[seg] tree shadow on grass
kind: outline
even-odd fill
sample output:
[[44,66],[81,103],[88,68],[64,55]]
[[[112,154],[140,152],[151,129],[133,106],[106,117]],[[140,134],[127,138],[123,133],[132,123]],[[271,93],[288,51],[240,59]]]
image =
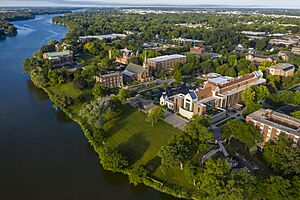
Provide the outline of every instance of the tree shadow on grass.
[[123,143],[121,144],[117,147],[118,151],[128,159],[130,165],[134,164],[136,162],[143,157],[144,154],[149,147],[150,146],[150,142],[140,133],[136,133],[136,134],[129,138],[126,143]]
[[113,116],[108,119],[105,123],[104,127],[110,126],[106,129],[105,127],[105,137],[109,137],[120,130],[125,126],[126,122],[126,118],[131,115],[131,114],[135,112],[135,109],[131,108],[133,109],[125,109],[120,112],[117,113]]
[[155,157],[147,162],[145,166],[149,171],[154,172],[156,171],[161,164],[161,158],[159,156],[155,156]]

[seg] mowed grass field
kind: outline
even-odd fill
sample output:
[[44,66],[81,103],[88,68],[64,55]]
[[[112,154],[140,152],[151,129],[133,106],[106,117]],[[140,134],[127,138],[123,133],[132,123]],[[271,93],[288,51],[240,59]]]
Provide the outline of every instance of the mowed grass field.
[[112,146],[116,147],[119,151],[129,159],[131,165],[135,166],[142,165],[148,165],[153,162],[157,162],[157,156],[162,146],[166,144],[171,137],[176,134],[181,134],[182,132],[161,120],[156,124],[152,128],[151,122],[147,122],[147,116],[145,113],[137,111],[137,109],[132,107],[128,105],[121,112],[108,122],[105,124],[104,128],[106,132],[108,140]]
[[49,90],[55,93],[55,94],[68,96],[74,99],[78,98],[79,96],[83,94],[83,92],[79,89],[75,87],[74,87],[73,83],[67,83],[63,84],[56,86],[49,87],[48,90]]
[[78,101],[78,99],[81,95],[86,94],[91,92],[91,89],[81,90],[77,88],[72,84],[74,83],[66,83],[58,86],[54,86],[47,88],[49,91],[59,95],[64,95],[70,97],[75,100],[74,104],[69,107],[70,110],[76,115],[78,114],[83,105],[83,104]]

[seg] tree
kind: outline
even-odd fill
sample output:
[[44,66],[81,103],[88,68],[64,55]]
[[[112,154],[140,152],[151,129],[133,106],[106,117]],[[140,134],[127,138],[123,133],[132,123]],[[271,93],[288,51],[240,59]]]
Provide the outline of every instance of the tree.
[[291,116],[292,116],[296,118],[300,119],[300,111],[295,111],[291,113],[290,112]]
[[174,83],[181,84],[182,80],[182,75],[180,67],[177,65],[176,67],[175,65],[174,73],[173,77],[175,81],[176,82]]
[[267,87],[263,85],[259,85],[261,86],[254,86],[253,88],[255,93],[255,97],[256,101],[260,102],[261,101],[265,99],[269,94],[270,96],[270,93]]
[[107,92],[107,89],[103,84],[99,83],[95,83],[94,87],[92,91],[93,96],[97,98],[98,97],[102,97],[106,96]]
[[253,104],[253,103],[255,100],[255,94],[256,96],[255,92],[252,87],[248,87],[250,88],[247,88],[243,91],[241,95],[243,102],[247,105]]
[[250,148],[256,145],[261,141],[261,137],[262,137],[259,131],[253,126],[249,124],[245,124],[245,123],[239,120],[229,120],[222,129],[221,132],[223,137],[229,139],[229,142],[232,137],[245,144],[245,147]]
[[114,172],[118,172],[122,169],[128,166],[128,161],[115,149],[109,146],[105,145],[105,146],[100,147],[96,150],[99,152],[100,162],[105,170],[108,170]]
[[55,95],[50,95],[50,98],[52,102],[54,107],[57,109],[63,109],[70,105],[74,102],[72,98],[69,97],[64,95],[60,95],[54,94]]
[[166,168],[173,167],[177,167],[179,166],[181,170],[182,170],[184,166],[184,162],[187,160],[189,153],[190,155],[191,149],[189,148],[192,148],[191,141],[188,137],[182,136],[174,136],[168,144],[162,147],[159,153],[159,155],[161,158],[161,162],[163,167]]
[[139,184],[139,183],[143,183],[143,179],[146,178],[149,172],[147,170],[144,166],[137,166],[130,170],[129,175],[129,179],[130,183],[134,184],[135,186]]
[[299,188],[300,186],[299,181],[299,177],[295,177],[291,180],[285,179],[279,176],[272,176],[267,179],[258,185],[258,191],[257,191],[261,199],[266,200],[271,200],[292,199],[298,199],[299,197]]
[[264,50],[267,46],[268,42],[268,38],[264,38],[259,40],[258,40],[255,47],[258,51],[260,51]]
[[118,97],[120,101],[124,104],[126,101],[130,96],[130,91],[127,89],[121,89],[120,91],[119,89]]
[[215,197],[215,199],[219,199],[216,197],[221,193],[222,193],[223,188],[225,185],[224,181],[229,173],[231,168],[229,164],[225,161],[219,158],[215,160],[209,159],[206,161],[204,169],[198,175],[199,186],[202,191],[205,191],[206,195],[204,196],[209,196],[212,200],[213,198],[211,197]]
[[163,118],[164,114],[164,110],[163,110],[162,106],[157,106],[159,107],[154,108],[150,110],[149,109],[148,116],[148,120],[151,121],[153,127],[154,123],[157,123],[159,119]]
[[300,175],[300,148],[298,147],[295,148],[291,146],[293,142],[289,140],[287,136],[281,136],[277,139],[275,139],[275,143],[271,142],[267,143],[264,149],[263,154],[264,158],[270,167],[277,172],[279,172],[287,176]]
[[40,88],[47,87],[48,85],[49,78],[48,80],[48,78],[42,70],[38,69],[34,69],[30,71],[30,75],[31,79],[35,86],[39,87]]
[[228,55],[228,60],[229,66],[233,67],[236,66],[237,62],[237,56],[235,55],[230,55],[229,57]]
[[202,116],[196,115],[191,119],[191,123],[185,128],[187,134],[189,135],[199,143],[203,143],[206,141],[211,141],[213,138],[213,134],[206,128],[210,126],[211,122],[211,121],[210,117],[206,116]]

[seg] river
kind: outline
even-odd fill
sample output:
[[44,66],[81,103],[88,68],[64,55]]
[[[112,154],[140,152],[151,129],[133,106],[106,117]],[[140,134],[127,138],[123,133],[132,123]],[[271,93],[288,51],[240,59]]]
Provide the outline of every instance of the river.
[[127,200],[144,199],[174,199],[145,186],[134,187],[130,185],[126,176],[107,172],[101,169],[97,156],[88,143],[78,125],[70,120],[62,113],[56,111],[52,106],[46,94],[32,85],[28,76],[22,73],[22,62],[24,58],[30,57],[42,45],[53,39],[59,40],[67,33],[67,29],[60,25],[50,24],[53,15],[38,16],[32,20],[14,22],[19,31],[17,37],[10,37],[0,42],[0,199],[7,200],[83,200],[87,199],[91,200],[118,199]]

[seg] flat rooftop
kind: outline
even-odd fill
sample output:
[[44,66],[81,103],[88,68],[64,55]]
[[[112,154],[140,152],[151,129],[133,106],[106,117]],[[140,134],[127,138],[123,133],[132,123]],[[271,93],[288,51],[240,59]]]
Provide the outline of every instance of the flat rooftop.
[[118,72],[110,72],[112,73],[102,74],[101,73],[100,77],[107,77],[118,76],[122,73]]
[[51,52],[45,53],[48,57],[52,58],[66,56],[72,54],[72,52],[70,51],[61,51],[59,52]]
[[269,109],[259,109],[259,110],[255,112],[248,115],[248,117],[252,118],[254,120],[279,129],[287,133],[293,134],[299,136],[300,136],[300,120],[285,114],[280,113]]
[[114,33],[105,35],[101,35],[91,36],[93,35],[87,36],[80,36],[79,39],[101,39],[99,40],[106,39],[113,39],[118,37],[123,38],[127,37],[126,36],[125,34],[121,34]]
[[271,66],[268,68],[282,70],[288,70],[296,68],[293,66],[295,65],[293,65],[289,63],[278,63],[278,64]]
[[219,77],[208,79],[208,81],[213,83],[217,85],[222,85],[228,83],[232,80],[233,80],[233,78],[228,76],[219,76]]
[[153,58],[149,58],[148,61],[157,62],[161,62],[170,60],[175,59],[187,58],[185,57],[187,56],[176,54],[172,54],[174,55],[169,55],[161,56]]

